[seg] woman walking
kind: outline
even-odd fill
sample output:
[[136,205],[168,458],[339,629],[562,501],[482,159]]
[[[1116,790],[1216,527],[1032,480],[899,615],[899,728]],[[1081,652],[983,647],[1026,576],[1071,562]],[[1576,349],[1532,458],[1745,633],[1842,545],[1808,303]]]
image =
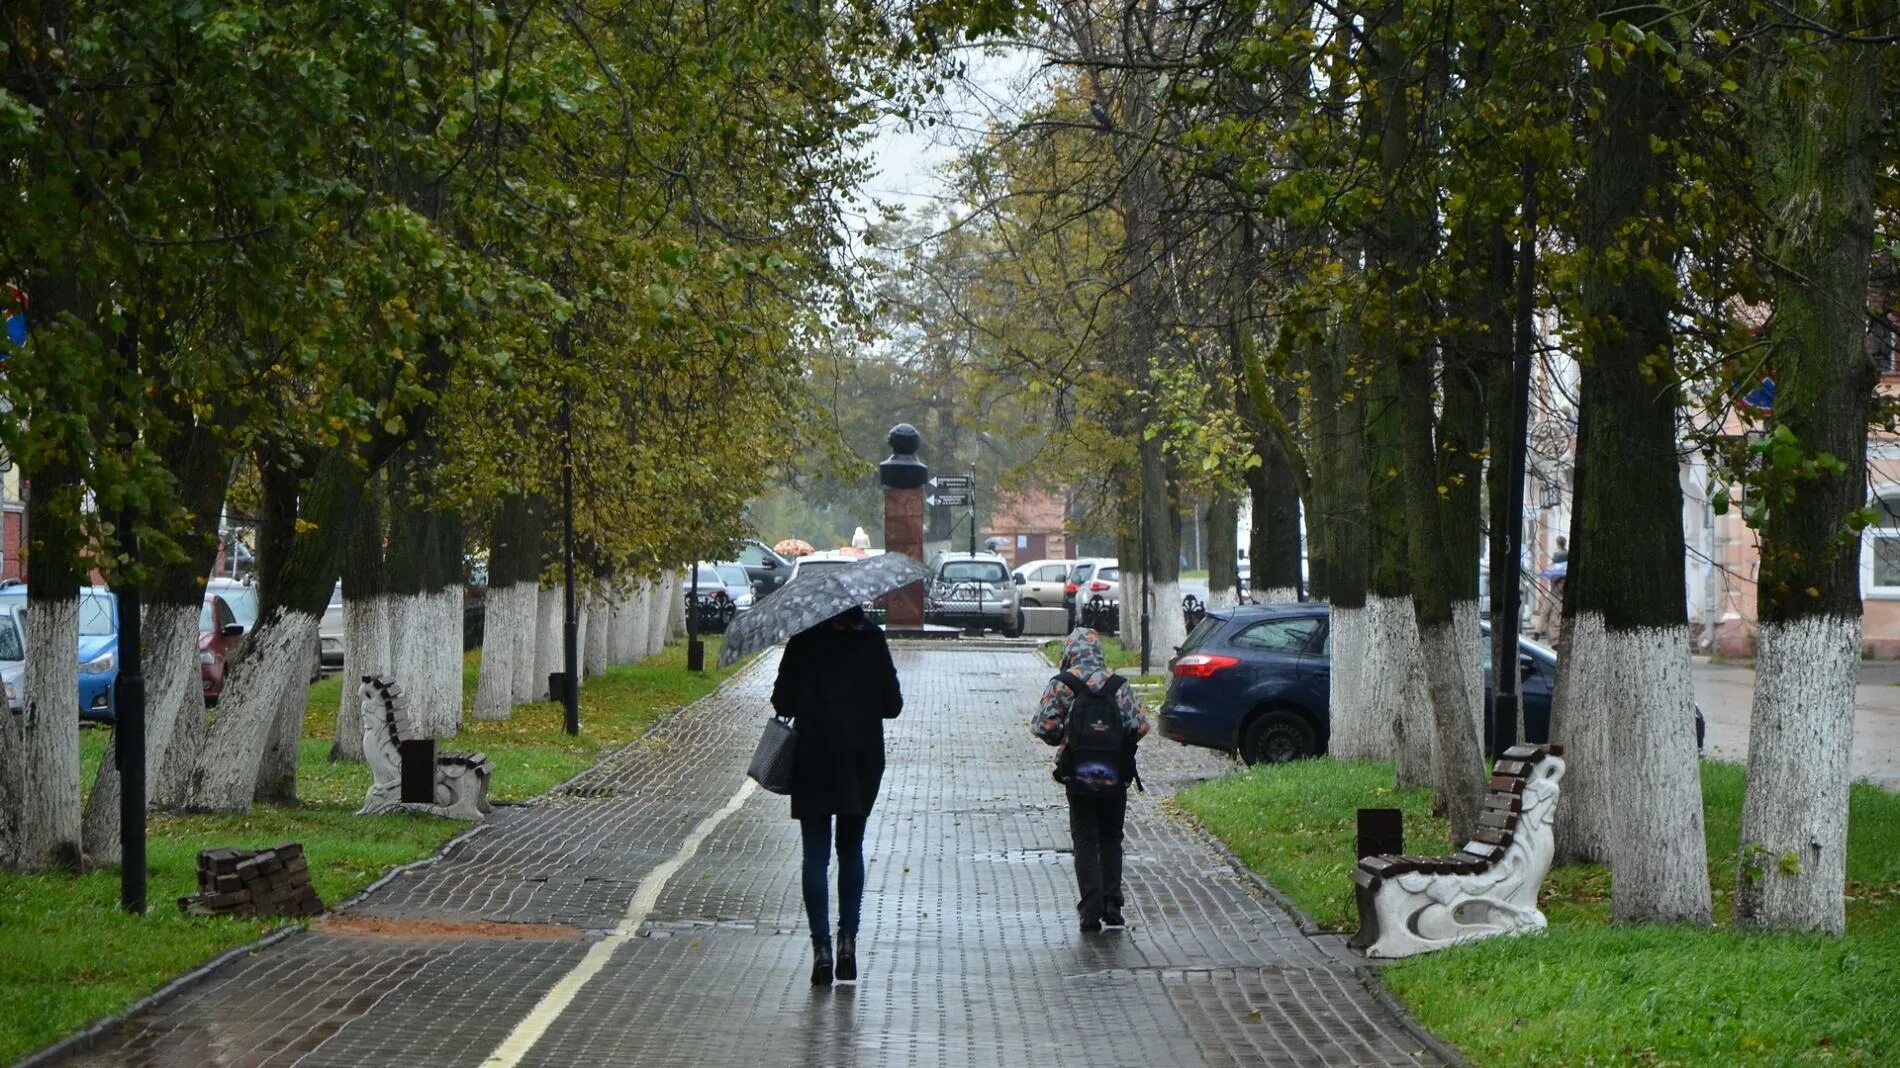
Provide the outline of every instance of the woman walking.
[[[813,985],[857,979],[855,946],[864,882],[863,837],[884,769],[882,721],[900,715],[903,695],[883,631],[868,621],[860,608],[854,608],[796,635],[787,644],[772,695],[774,710],[796,723],[791,816],[800,822],[803,841],[803,897],[814,944]],[[838,853],[839,938],[834,962],[828,909],[827,878],[833,841]]]

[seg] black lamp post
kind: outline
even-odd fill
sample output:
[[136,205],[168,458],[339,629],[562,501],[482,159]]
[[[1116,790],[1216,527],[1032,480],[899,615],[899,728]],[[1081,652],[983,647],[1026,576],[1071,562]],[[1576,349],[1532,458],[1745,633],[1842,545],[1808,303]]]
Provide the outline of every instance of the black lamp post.
[[701,608],[699,594],[699,564],[696,559],[691,566],[690,591],[687,610],[688,636],[687,667],[689,671],[704,672],[704,645],[699,632],[699,616]]
[[[145,699],[142,660],[141,601],[137,582],[126,582],[118,592],[120,671],[116,680],[116,700],[114,754],[121,781],[121,904],[124,911],[143,915],[147,905]],[[134,529],[135,513],[128,508],[120,517],[128,559],[137,562],[138,550]]]
[[563,439],[562,444],[564,589],[563,664],[563,682],[561,695],[564,707],[564,730],[571,736],[579,734],[578,621],[575,584],[574,550],[572,422],[571,391],[564,386],[561,413]]

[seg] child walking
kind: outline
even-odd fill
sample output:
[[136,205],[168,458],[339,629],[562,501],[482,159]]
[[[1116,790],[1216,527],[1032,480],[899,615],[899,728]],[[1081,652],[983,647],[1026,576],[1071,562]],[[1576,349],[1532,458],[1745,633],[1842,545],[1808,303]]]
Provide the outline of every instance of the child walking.
[[1127,680],[1108,669],[1096,631],[1080,627],[1066,636],[1060,670],[1044,690],[1031,730],[1036,737],[1058,749],[1054,777],[1065,786],[1069,807],[1074,862],[1080,897],[1077,908],[1083,934],[1125,927],[1122,875],[1124,825],[1128,786],[1139,782],[1135,762],[1136,746],[1152,726]]

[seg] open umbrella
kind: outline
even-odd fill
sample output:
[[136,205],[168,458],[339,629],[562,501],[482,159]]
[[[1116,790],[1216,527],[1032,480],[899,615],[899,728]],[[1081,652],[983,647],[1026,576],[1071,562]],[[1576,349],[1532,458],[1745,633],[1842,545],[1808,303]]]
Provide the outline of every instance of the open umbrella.
[[724,636],[718,662],[722,668],[753,652],[778,644],[855,606],[862,606],[882,595],[929,577],[928,568],[907,554],[891,552],[845,567],[831,568],[817,574],[802,574],[732,622]]
[[809,555],[815,551],[811,544],[801,539],[787,538],[776,543],[772,550],[782,556],[790,558]]

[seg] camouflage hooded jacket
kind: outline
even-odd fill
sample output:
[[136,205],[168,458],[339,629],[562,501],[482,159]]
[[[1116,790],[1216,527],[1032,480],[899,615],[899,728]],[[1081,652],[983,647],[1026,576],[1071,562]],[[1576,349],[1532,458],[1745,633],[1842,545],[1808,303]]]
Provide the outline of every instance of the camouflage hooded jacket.
[[[1091,690],[1099,690],[1113,672],[1107,667],[1097,631],[1079,627],[1065,638],[1061,669],[1082,680]],[[1049,745],[1061,745],[1064,741],[1067,718],[1074,700],[1073,690],[1053,676],[1041,696],[1038,710],[1031,726],[1032,734]],[[1129,738],[1138,739],[1148,734],[1151,725],[1132,687],[1124,683],[1116,692],[1116,702]]]

